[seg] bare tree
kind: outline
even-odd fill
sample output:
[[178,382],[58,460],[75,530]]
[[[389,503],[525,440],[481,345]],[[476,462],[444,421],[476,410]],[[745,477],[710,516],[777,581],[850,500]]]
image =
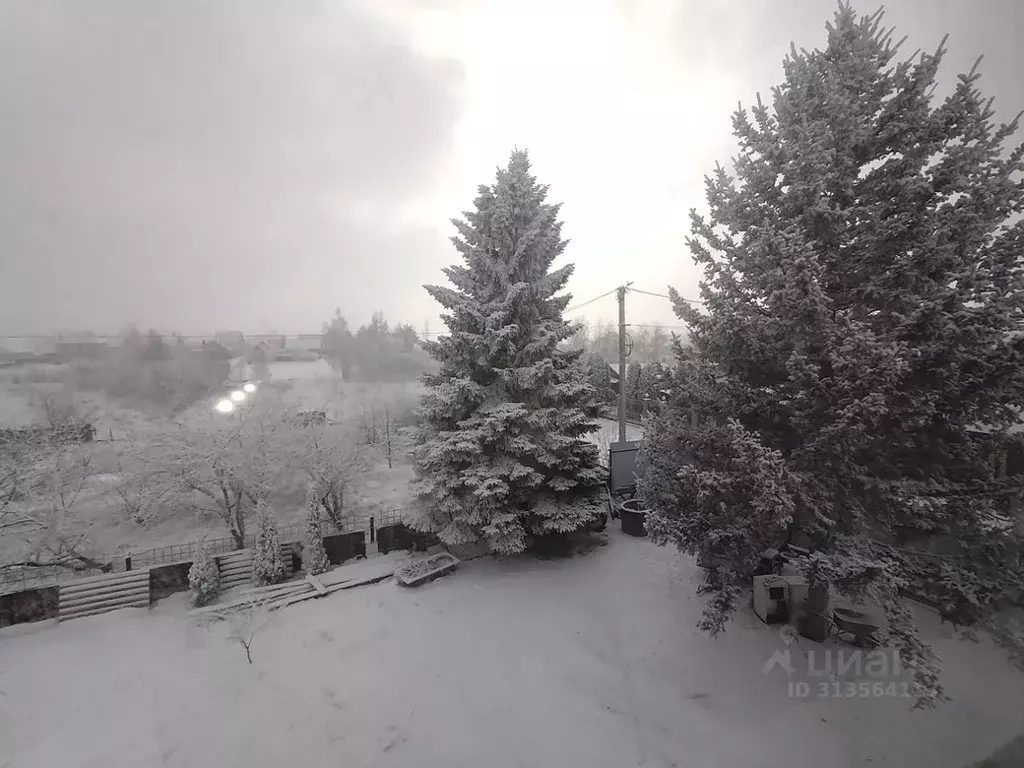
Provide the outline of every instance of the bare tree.
[[118,445],[117,481],[111,489],[111,493],[126,519],[139,526],[147,526],[166,503],[175,503],[176,478],[168,452],[168,446],[164,444],[145,444],[129,433]]
[[45,425],[42,430],[50,432],[53,437],[63,440],[78,441],[90,441],[94,435],[93,427],[82,411],[80,404],[76,403],[73,395],[64,390],[59,392],[53,392],[37,395],[35,399],[35,409],[42,418]]
[[345,515],[345,494],[353,475],[365,465],[365,456],[352,430],[344,425],[326,424],[304,430],[301,438],[301,464],[309,480],[310,492],[315,495],[328,519],[336,526],[342,529]]
[[14,527],[16,515],[15,503],[23,498],[26,491],[26,486],[32,464],[38,457],[39,441],[11,430],[0,434],[0,534],[10,527]]
[[204,612],[199,619],[201,625],[208,629],[217,621],[226,621],[228,629],[227,640],[237,644],[244,650],[247,662],[252,665],[251,647],[256,634],[267,626],[273,617],[265,602],[253,596],[242,605],[236,605],[215,611]]
[[383,447],[388,463],[388,468],[393,470],[393,451],[391,418],[389,406],[386,402],[384,405],[384,436]]
[[372,446],[376,446],[379,440],[378,421],[376,406],[371,405],[368,411],[364,406],[360,411],[360,415],[362,431],[362,438],[365,445]]
[[256,505],[267,498],[275,477],[287,470],[292,463],[282,445],[281,434],[285,426],[283,418],[272,411],[250,408],[225,417],[224,421],[212,424],[204,429],[181,429],[178,434],[177,465],[178,478],[183,490],[191,492],[201,508],[217,515],[225,525],[238,548],[245,548],[248,519],[255,513]]
[[28,568],[65,568],[82,570],[108,567],[85,553],[88,543],[85,529],[77,518],[79,500],[96,473],[90,446],[63,441],[51,433],[28,432],[19,436],[6,436],[0,445],[0,535],[4,540],[0,571]]
[[159,484],[159,475],[155,472],[143,470],[136,473],[126,475],[113,487],[112,491],[125,517],[132,523],[145,528],[159,511],[159,502],[168,495],[167,489]]
[[78,413],[71,399],[62,393],[50,393],[37,395],[37,408],[50,430],[61,431],[78,420]]

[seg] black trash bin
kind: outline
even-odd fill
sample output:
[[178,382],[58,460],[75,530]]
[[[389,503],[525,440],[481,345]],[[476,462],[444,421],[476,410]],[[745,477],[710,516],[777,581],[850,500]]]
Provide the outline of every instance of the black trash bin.
[[645,522],[648,511],[639,499],[630,499],[621,503],[619,509],[619,513],[621,520],[621,526],[622,532],[635,537],[644,537],[647,535],[645,527]]

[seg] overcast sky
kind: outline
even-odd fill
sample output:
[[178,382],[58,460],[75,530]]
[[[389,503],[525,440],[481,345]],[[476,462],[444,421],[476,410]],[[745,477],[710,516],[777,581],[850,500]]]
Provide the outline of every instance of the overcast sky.
[[[644,290],[695,292],[698,277],[683,243],[689,207],[703,205],[703,175],[733,153],[729,113],[782,80],[781,62],[791,40],[807,48],[823,44],[833,0],[362,0],[0,0],[0,335],[84,329],[114,333],[127,323],[197,334],[219,330],[314,332],[337,305],[356,326],[380,309],[390,321],[438,327],[437,309],[421,287],[455,259],[448,220],[470,204],[477,184],[489,182],[514,145],[530,149],[536,173],[563,205],[576,301],[582,302],[628,279]],[[1024,106],[1024,54],[1019,43],[1024,7],[1020,0],[893,0],[885,20],[909,39],[904,50],[933,49],[946,31],[952,35],[942,77],[947,85],[984,52],[982,86],[1005,119]],[[677,325],[666,301],[631,295],[630,319]],[[613,296],[580,311],[592,320],[615,316]]]

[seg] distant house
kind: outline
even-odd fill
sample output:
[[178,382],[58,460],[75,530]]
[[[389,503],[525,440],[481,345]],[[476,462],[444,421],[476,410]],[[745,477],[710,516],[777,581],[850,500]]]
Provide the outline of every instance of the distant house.
[[110,355],[112,349],[108,341],[95,338],[61,338],[56,341],[54,351],[58,362],[67,362],[83,360],[97,361],[107,359]]
[[215,332],[213,341],[221,347],[228,350],[235,355],[243,354],[247,349],[246,339],[243,333],[238,331],[219,331]]
[[254,335],[247,337],[248,346],[252,348],[261,347],[269,353],[273,353],[285,349],[286,345],[286,336],[278,334],[270,334],[266,335]]
[[608,363],[609,375],[609,385],[613,392],[617,395],[619,394],[620,382],[621,378],[618,363]]
[[30,357],[36,355],[53,354],[55,350],[56,337],[48,336],[50,337],[39,336],[37,337],[12,337],[4,339],[3,345],[6,351],[16,355],[22,355]]
[[209,341],[203,340],[199,352],[213,360],[228,361],[232,359],[232,352],[227,348],[221,344],[215,341]]
[[320,335],[300,335],[302,336],[289,337],[285,339],[285,347],[274,354],[274,361],[290,361],[313,362],[320,358],[322,352]]
[[173,346],[185,349],[187,351],[197,351],[202,349],[205,340],[200,337],[186,336],[174,333],[167,339],[167,343]]
[[318,334],[316,335],[302,335],[286,338],[286,349],[302,350],[319,353],[322,348],[322,336]]

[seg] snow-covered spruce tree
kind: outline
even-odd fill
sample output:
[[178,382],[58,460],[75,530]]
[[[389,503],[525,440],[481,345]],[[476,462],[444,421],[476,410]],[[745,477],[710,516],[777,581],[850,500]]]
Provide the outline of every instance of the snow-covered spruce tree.
[[307,494],[307,521],[304,546],[302,554],[303,569],[309,574],[316,575],[324,573],[328,570],[330,562],[325,549],[321,526],[322,516],[321,510],[322,502],[315,488],[311,486]]
[[615,397],[611,386],[610,373],[608,364],[602,356],[596,353],[588,353],[584,358],[586,369],[587,381],[595,390],[597,402],[602,406],[606,407],[614,403]]
[[255,549],[253,559],[253,581],[258,585],[268,585],[280,582],[285,574],[285,565],[282,558],[280,540],[275,518],[272,508],[261,500],[258,504],[257,513],[257,530],[255,536]]
[[649,400],[655,402],[659,400],[664,378],[663,367],[661,363],[657,361],[651,361],[643,364],[641,371],[638,391],[640,400]]
[[574,327],[562,317],[571,296],[560,293],[573,271],[571,264],[551,270],[568,243],[560,237],[559,206],[546,202],[548,188],[535,182],[526,151],[514,151],[507,168],[499,170],[495,184],[480,187],[474,210],[453,221],[459,233],[452,240],[466,264],[448,267],[444,272],[455,287],[427,286],[428,292],[447,310],[443,317],[450,334],[422,346],[440,365],[438,373],[426,375],[416,450],[417,488],[420,512],[412,524],[452,545],[485,539],[495,553],[517,553],[527,547],[528,537],[575,531],[595,520],[603,476],[596,448],[586,437],[596,430],[597,394],[586,379],[580,350],[559,349],[561,342],[573,335]]
[[204,541],[200,546],[195,558],[189,570],[188,578],[192,599],[192,604],[197,607],[211,604],[219,595],[221,590],[219,568],[215,559],[211,554]]
[[[989,456],[1024,404],[1024,360],[1022,266],[1024,187],[1019,180],[1024,148],[1004,149],[1018,122],[996,127],[973,69],[941,104],[930,97],[944,49],[901,63],[878,14],[859,20],[848,6],[839,7],[825,50],[791,52],[772,105],[735,113],[732,123],[741,148],[733,177],[720,167],[707,182],[710,218],[692,213],[691,253],[705,271],[700,312],[672,292],[676,313],[690,325],[695,357],[678,362],[672,403],[650,428],[641,451],[641,491],[655,510],[647,523],[653,537],[699,556],[715,573],[718,590],[705,615],[705,627],[719,631],[748,585],[761,550],[789,541],[814,550],[803,565],[813,584],[884,606],[889,641],[915,673],[922,707],[943,699],[937,659],[914,625],[903,590],[922,593],[939,604],[945,617],[964,627],[985,627],[1009,647],[1021,641],[1004,624],[1002,609],[1022,598],[1021,538],[997,514],[1000,498],[1021,488],[994,477]],[[939,540],[957,549],[946,557],[921,553]],[[984,441],[975,435],[978,424],[992,432]]]
[[641,385],[643,366],[639,361],[627,364],[625,382],[627,399],[637,401],[641,400]]

